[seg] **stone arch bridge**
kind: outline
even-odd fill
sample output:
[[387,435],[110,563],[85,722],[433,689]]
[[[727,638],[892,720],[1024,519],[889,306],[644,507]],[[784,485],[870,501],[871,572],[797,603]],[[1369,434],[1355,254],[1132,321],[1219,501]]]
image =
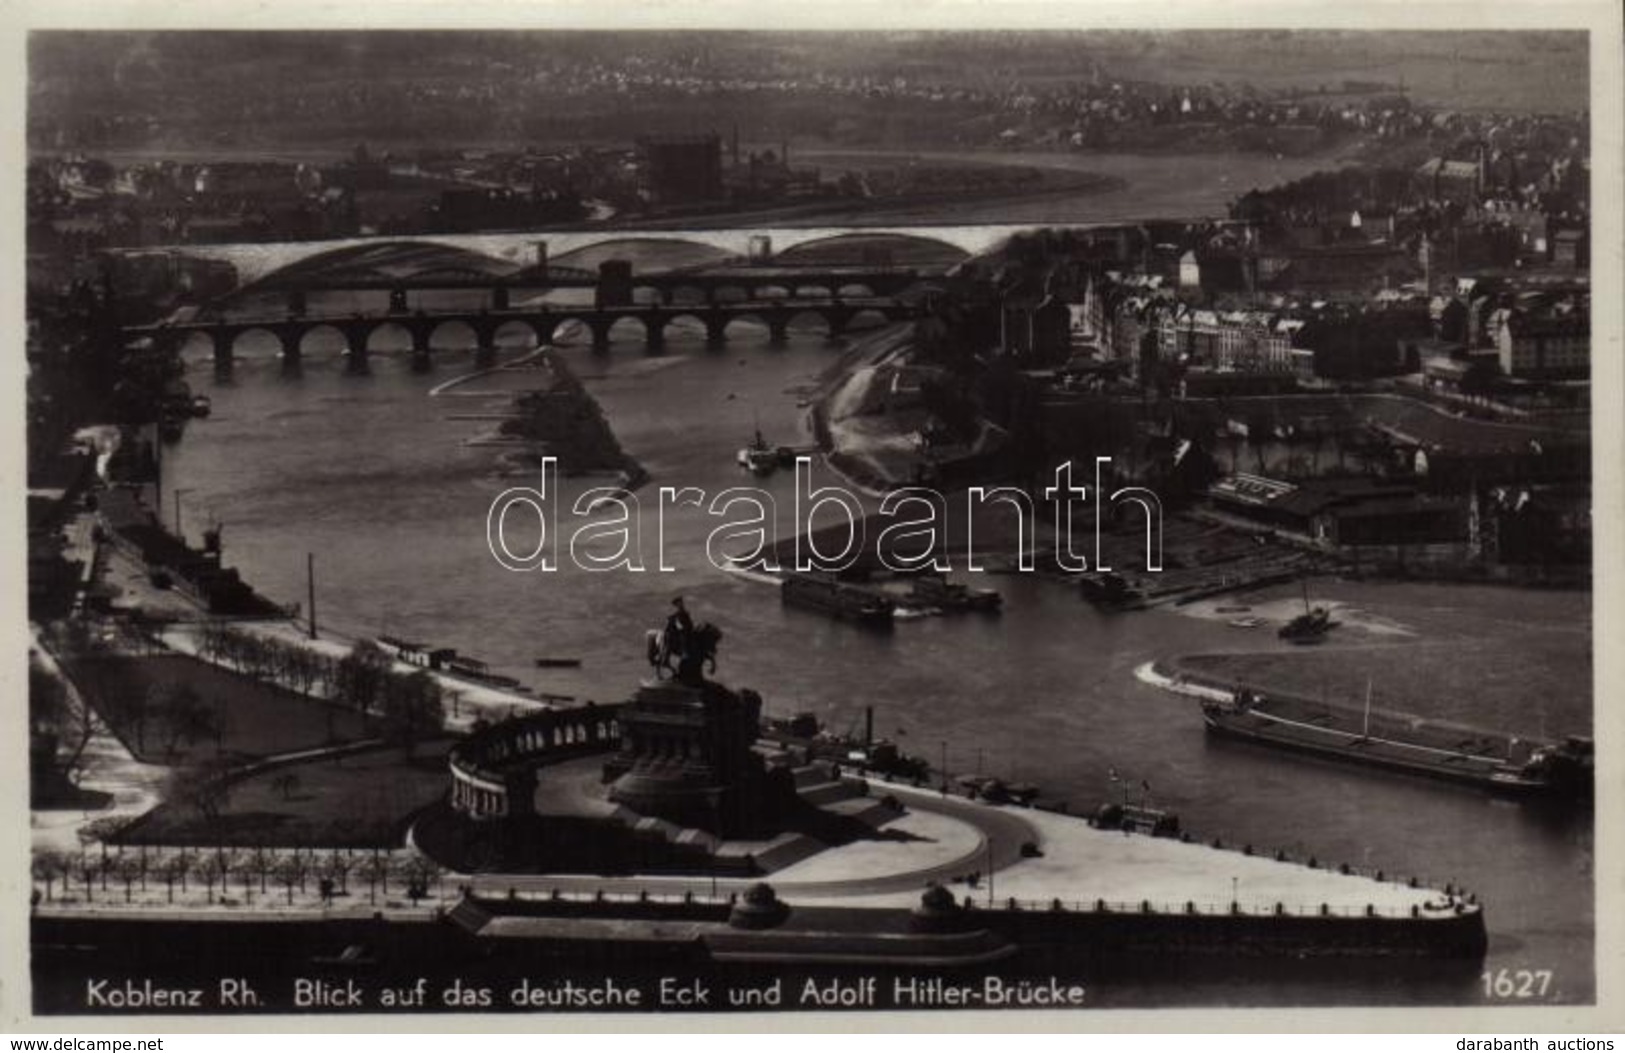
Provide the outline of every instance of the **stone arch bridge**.
[[149,338],[163,346],[176,346],[195,333],[210,339],[217,369],[230,370],[237,339],[254,330],[269,333],[280,345],[285,366],[298,365],[304,338],[316,329],[332,329],[344,337],[351,370],[362,371],[367,367],[369,339],[380,329],[396,326],[410,335],[414,365],[425,369],[430,363],[433,334],[443,326],[459,322],[473,331],[482,357],[493,356],[497,331],[514,323],[529,328],[538,344],[548,344],[566,324],[578,324],[590,332],[593,350],[607,351],[615,324],[632,319],[643,327],[647,352],[657,355],[665,349],[667,327],[679,319],[692,319],[704,326],[710,346],[723,344],[729,323],[751,319],[767,327],[772,343],[783,344],[792,320],[809,315],[822,321],[831,336],[841,335],[856,317],[870,311],[891,322],[915,316],[915,306],[895,297],[825,297],[817,298],[603,306],[546,305],[520,309],[426,310],[316,317],[291,314],[278,316],[175,321],[126,329],[127,338]]

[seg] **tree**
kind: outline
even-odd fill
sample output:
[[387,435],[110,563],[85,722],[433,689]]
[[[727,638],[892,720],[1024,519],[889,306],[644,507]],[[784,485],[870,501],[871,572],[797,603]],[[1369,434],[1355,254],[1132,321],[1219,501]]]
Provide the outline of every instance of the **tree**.
[[204,738],[220,736],[221,729],[215,706],[204,700],[200,693],[189,683],[174,684],[161,696],[158,713],[167,727],[169,734],[166,751],[173,758],[180,743],[191,745]]
[[436,734],[443,728],[446,718],[439,681],[427,672],[421,670],[405,676],[392,676],[382,701],[382,715],[386,738],[405,747],[407,756],[411,757],[418,741]]
[[430,885],[439,881],[443,871],[435,864],[424,856],[414,856],[404,862],[397,872],[406,887],[407,896],[415,905],[429,895]]
[[376,904],[380,884],[387,897],[387,884],[391,866],[390,858],[375,849],[370,857],[363,861],[359,869],[361,876],[368,882],[370,903]]
[[173,903],[174,897],[174,887],[177,882],[181,882],[183,893],[186,888],[186,879],[188,871],[195,861],[186,851],[182,850],[167,857],[159,868],[160,877],[164,880],[166,888],[166,902]]
[[230,768],[222,761],[216,760],[182,770],[175,776],[172,793],[172,797],[188,802],[210,826],[218,825],[223,810],[229,805],[231,788],[228,777]]
[[391,663],[387,654],[372,640],[362,640],[357,642],[339,664],[337,671],[337,687],[339,695],[364,715],[369,714],[379,701],[384,681]]
[[348,894],[347,882],[349,874],[355,869],[355,861],[344,851],[333,849],[329,856],[321,863],[319,871],[324,882],[330,883],[330,887],[336,887],[338,894]]
[[121,855],[113,861],[112,870],[124,887],[124,899],[126,903],[131,902],[133,887],[136,881],[144,875],[144,868],[138,858]]
[[81,828],[77,833],[82,847],[97,843],[100,847],[100,861],[103,866],[107,865],[109,858],[108,845],[116,841],[129,821],[127,817],[108,816],[95,820]]
[[82,697],[78,696],[64,680],[37,661],[31,661],[29,667],[29,705],[31,726],[39,732],[55,736],[58,747],[53,757],[54,766],[66,779],[75,780],[82,774],[81,765],[90,742],[107,729],[93,707]]
[[277,855],[271,850],[263,846],[257,846],[248,853],[245,861],[247,866],[259,879],[260,891],[263,895],[267,890],[267,882],[270,875],[277,867],[279,863]]
[[295,886],[303,887],[308,865],[299,852],[296,851],[277,860],[274,871],[277,882],[285,888],[288,905],[292,905]]
[[207,853],[196,862],[195,875],[206,884],[208,903],[213,904],[216,884],[220,886],[223,894],[225,882],[230,871],[229,856],[222,851],[211,853]]
[[72,869],[71,860],[56,850],[42,850],[34,853],[31,862],[31,873],[34,879],[43,882],[46,902],[52,901],[52,883],[60,877],[63,881],[65,895],[68,878]]

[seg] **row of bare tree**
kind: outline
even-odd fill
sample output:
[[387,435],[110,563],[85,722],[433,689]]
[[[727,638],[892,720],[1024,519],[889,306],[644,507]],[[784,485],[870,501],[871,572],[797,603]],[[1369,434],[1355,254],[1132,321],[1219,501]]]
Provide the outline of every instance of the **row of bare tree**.
[[163,886],[167,903],[174,903],[177,889],[183,897],[195,886],[204,887],[209,905],[228,896],[233,883],[238,884],[245,896],[270,894],[272,884],[280,888],[291,906],[295,895],[315,890],[325,903],[350,894],[352,880],[367,884],[369,904],[390,893],[391,883],[415,904],[441,882],[443,871],[429,859],[416,855],[405,857],[381,851],[207,847],[203,848],[163,848],[112,846],[102,837],[100,855],[90,852],[87,844],[79,854],[52,850],[35,852],[31,863],[32,877],[47,903],[81,888],[86,901],[122,891],[123,902],[131,902],[136,891]]
[[[405,745],[410,753],[418,741],[439,733],[445,721],[443,692],[439,681],[425,670],[403,673],[394,671],[392,658],[372,640],[359,640],[342,659],[322,654],[298,642],[279,639],[214,620],[203,625],[202,656],[254,679],[291,688],[306,696],[350,706],[366,718],[377,718],[387,739]],[[334,738],[333,710],[328,711],[328,738]]]

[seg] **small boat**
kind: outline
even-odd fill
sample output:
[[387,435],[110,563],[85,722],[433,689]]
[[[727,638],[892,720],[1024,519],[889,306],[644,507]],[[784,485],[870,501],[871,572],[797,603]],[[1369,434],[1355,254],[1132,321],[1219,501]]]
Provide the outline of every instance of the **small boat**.
[[456,656],[445,662],[444,671],[452,675],[484,685],[520,692],[529,692],[528,688],[515,678],[491,672],[487,663],[465,656]]
[[578,658],[565,658],[537,657],[534,664],[539,668],[576,668],[582,666],[582,660]]
[[212,411],[212,404],[208,395],[193,395],[190,406],[190,414],[196,418],[208,418]]
[[749,470],[757,476],[771,475],[779,465],[779,455],[777,449],[766,442],[758,428],[750,445],[739,450],[736,459],[740,466]]
[[1324,607],[1310,607],[1307,590],[1307,581],[1303,585],[1304,613],[1295,617],[1278,631],[1279,638],[1297,644],[1308,644],[1320,642],[1332,626],[1329,610]]

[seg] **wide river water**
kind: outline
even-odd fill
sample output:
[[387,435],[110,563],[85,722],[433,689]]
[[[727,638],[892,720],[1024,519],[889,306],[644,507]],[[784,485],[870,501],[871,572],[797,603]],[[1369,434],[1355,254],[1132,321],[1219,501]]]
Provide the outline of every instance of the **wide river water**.
[[[302,374],[284,377],[269,347],[246,338],[232,379],[211,380],[205,353],[192,359],[193,390],[211,395],[214,410],[165,455],[165,512],[179,487],[183,519],[193,539],[206,520],[223,521],[226,557],[258,588],[285,603],[304,599],[306,554],[315,554],[322,625],[352,635],[388,633],[458,648],[544,691],[610,702],[629,695],[645,672],[643,631],[662,623],[673,595],[684,594],[694,615],[724,628],[717,678],[761,691],[771,714],[811,711],[835,731],[860,730],[865,705],[877,709],[876,730],[955,772],[980,770],[1039,785],[1047,796],[1090,810],[1113,794],[1112,768],[1175,812],[1195,835],[1468,885],[1485,901],[1491,938],[1486,968],[1552,970],[1549,1000],[1588,1001],[1594,998],[1592,820],[1443,784],[1339,766],[1208,739],[1194,703],[1140,684],[1133,670],[1148,659],[1205,651],[1290,651],[1266,629],[1247,630],[1173,610],[1101,615],[1061,583],[1018,574],[984,578],[1005,595],[1003,616],[911,619],[883,635],[782,606],[775,588],[710,566],[704,538],[724,521],[694,508],[670,508],[663,519],[667,572],[658,572],[646,514],[646,572],[587,573],[563,561],[556,573],[514,573],[499,566],[486,546],[486,516],[494,496],[509,486],[537,484],[537,473],[507,467],[503,449],[475,442],[537,374],[502,370],[431,397],[431,389],[474,368],[470,349],[439,352],[432,374],[412,373],[406,355],[374,353],[370,376],[346,375],[333,332],[309,338]],[[1454,586],[1317,581],[1312,592],[1377,628],[1344,630],[1314,656],[1351,676],[1377,675],[1383,705],[1541,735],[1591,731],[1590,594]],[[652,473],[642,498],[653,505],[658,487],[762,485],[774,494],[789,537],[794,480],[785,472],[761,482],[741,473],[733,457],[758,421],[772,443],[807,442],[797,402],[837,354],[820,333],[794,333],[787,348],[768,349],[764,334],[733,326],[726,350],[706,352],[700,335],[674,336],[663,358],[647,358],[633,333],[602,357],[570,344],[561,351],[600,403],[625,448]],[[1194,1004],[1471,1004],[1486,1000],[1481,979],[1365,970],[1330,979],[1097,982],[1095,1004],[1134,1006]],[[576,670],[535,669],[536,656],[581,658]],[[605,479],[563,479],[564,501]],[[1237,599],[1252,604],[1296,595],[1290,586]],[[1229,895],[1229,878],[1216,855],[1214,898]],[[513,343],[502,354],[509,362],[528,349]]]

